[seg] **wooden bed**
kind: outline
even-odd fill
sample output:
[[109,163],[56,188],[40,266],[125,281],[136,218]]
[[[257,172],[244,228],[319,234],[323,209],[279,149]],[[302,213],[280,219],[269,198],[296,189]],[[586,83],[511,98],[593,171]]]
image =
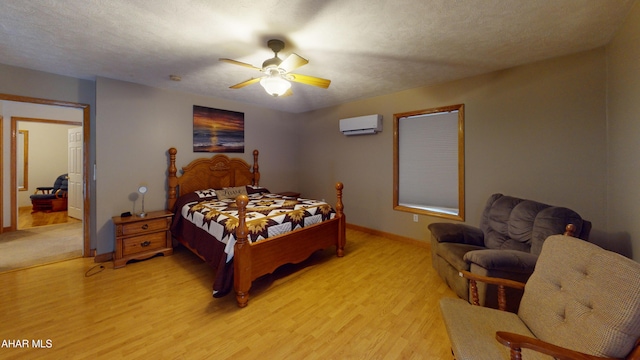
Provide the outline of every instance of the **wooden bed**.
[[[249,299],[249,292],[252,282],[259,277],[271,273],[279,266],[290,263],[298,263],[306,259],[315,251],[335,246],[337,257],[344,256],[345,237],[345,216],[343,212],[342,194],[343,184],[338,182],[335,186],[336,190],[335,218],[284,234],[252,243],[248,241],[248,229],[245,217],[248,198],[245,194],[236,198],[238,209],[238,225],[236,231],[236,242],[234,247],[233,270],[233,287],[239,307],[245,307]],[[232,158],[219,154],[209,158],[196,159],[182,168],[182,176],[177,176],[176,158],[177,150],[170,147],[169,152],[168,185],[168,198],[167,209],[175,213],[176,201],[181,195],[204,189],[219,189],[246,185],[259,186],[260,175],[258,161],[258,150],[253,151],[254,164],[251,166],[241,158]],[[176,239],[202,259],[208,261],[185,240],[174,234]]]

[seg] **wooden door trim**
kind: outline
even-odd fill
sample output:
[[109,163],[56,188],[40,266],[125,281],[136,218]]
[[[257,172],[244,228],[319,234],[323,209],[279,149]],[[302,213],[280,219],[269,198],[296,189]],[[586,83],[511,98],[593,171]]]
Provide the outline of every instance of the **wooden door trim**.
[[11,157],[10,161],[11,177],[10,181],[11,191],[11,224],[8,231],[13,231],[17,230],[17,222],[18,218],[17,209],[17,156],[17,134],[18,130],[17,125],[17,121],[28,122],[38,122],[52,124],[62,125],[83,126],[82,122],[63,120],[61,120],[20,117],[11,117]]
[[[89,147],[90,137],[90,105],[86,104],[37,98],[5,94],[0,94],[0,100],[5,101],[21,102],[45,105],[50,105],[67,107],[81,109],[83,112],[83,119],[82,123],[83,131],[83,184],[84,188],[83,195],[83,236],[84,240],[83,253],[83,257],[90,257],[92,253],[90,245],[90,202],[91,184],[89,174],[90,151]],[[14,225],[18,215],[14,213],[16,210],[16,197],[12,195],[12,227]],[[3,208],[0,212],[0,233],[4,227]],[[0,184],[4,184],[4,172],[0,170]],[[4,146],[3,143],[2,131],[0,129],[0,146]],[[4,204],[4,192],[0,192],[0,201]],[[15,174],[14,169],[11,169],[13,181],[15,181]],[[2,160],[0,160],[0,167],[2,164]],[[16,190],[12,188],[12,192]]]

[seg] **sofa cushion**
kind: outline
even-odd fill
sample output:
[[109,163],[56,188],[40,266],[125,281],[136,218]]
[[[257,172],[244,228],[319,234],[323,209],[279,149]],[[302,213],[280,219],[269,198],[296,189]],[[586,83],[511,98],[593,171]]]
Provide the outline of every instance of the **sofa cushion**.
[[539,339],[564,347],[594,355],[621,358],[629,353],[640,334],[640,263],[603,249],[586,241],[563,235],[553,235],[546,240],[534,273],[527,282],[518,315]]
[[535,201],[525,200],[513,207],[508,222],[508,237],[516,241],[520,244],[527,244],[530,249],[532,235],[535,231],[535,225],[538,214],[550,206]]
[[[528,252],[530,248],[530,230],[527,229],[533,221],[535,217],[536,209],[539,209],[541,204],[536,202],[502,195],[503,194],[495,194],[490,199],[484,211],[485,215],[480,226],[485,235],[485,246],[490,249],[510,249],[524,251]],[[513,221],[513,225],[509,224]]]
[[492,246],[498,246],[506,239],[508,232],[507,224],[513,207],[524,200],[500,194],[493,194],[488,200],[485,206],[479,227],[485,235],[485,247],[491,247],[486,243],[488,242],[492,244]]
[[538,256],[526,252],[515,250],[505,250],[485,249],[483,250],[478,250],[470,251],[464,254],[464,261],[470,263],[474,263],[488,270],[498,270],[506,272],[515,273],[529,274],[533,272]]
[[[472,305],[462,299],[443,298],[440,302],[440,307],[447,332],[451,341],[452,351],[457,359],[474,359],[481,360],[510,359],[510,350],[495,339],[495,331],[507,331],[527,336],[534,336],[522,321],[513,313]],[[551,359],[553,358],[527,349],[523,349],[523,359]]]
[[428,225],[428,228],[432,234],[432,238],[439,242],[454,242],[481,246],[485,245],[483,240],[484,236],[481,230],[475,227],[463,224],[453,223],[433,223]]
[[469,270],[469,264],[463,259],[465,254],[470,251],[479,250],[484,248],[482,247],[473,245],[454,243],[439,243],[437,251],[439,256],[440,256],[454,268],[459,271],[460,270]]
[[485,208],[481,222],[480,227],[484,234],[484,244],[488,249],[515,250],[530,252],[535,255],[539,255],[544,240],[551,235],[564,233],[566,225],[570,223],[575,225],[577,235],[582,231],[583,219],[575,212],[567,208],[553,206],[530,200],[526,200],[500,194],[495,194],[490,197]]
[[535,255],[539,255],[542,249],[542,245],[547,238],[552,235],[563,234],[565,231],[567,224],[572,224],[576,227],[575,234],[579,234],[582,232],[583,220],[576,212],[568,208],[551,206],[541,211],[537,214],[533,227],[533,230],[531,240],[531,248],[530,252]]
[[34,194],[30,196],[31,201],[32,200],[52,200],[58,198],[56,195],[57,194]]

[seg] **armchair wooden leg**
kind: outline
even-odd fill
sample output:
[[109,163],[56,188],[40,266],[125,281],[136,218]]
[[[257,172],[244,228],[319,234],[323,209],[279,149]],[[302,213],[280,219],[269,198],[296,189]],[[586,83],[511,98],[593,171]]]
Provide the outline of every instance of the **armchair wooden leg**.
[[515,347],[510,349],[510,359],[513,360],[522,360],[521,348],[520,348]]
[[475,280],[473,279],[469,279],[469,284],[471,291],[472,299],[472,304],[478,306],[479,306],[479,297],[477,288],[477,284]]
[[505,286],[502,285],[498,285],[498,302],[499,310],[506,311],[507,306]]

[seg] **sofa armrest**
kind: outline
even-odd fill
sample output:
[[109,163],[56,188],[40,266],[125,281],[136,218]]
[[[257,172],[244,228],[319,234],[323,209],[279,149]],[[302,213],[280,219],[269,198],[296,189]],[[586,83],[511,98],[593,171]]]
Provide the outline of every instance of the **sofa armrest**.
[[507,250],[487,249],[485,250],[475,250],[467,252],[464,256],[464,260],[468,263],[473,263],[487,270],[497,270],[505,272],[524,274],[531,274],[535,267],[538,257],[537,255],[516,250]]
[[40,193],[41,194],[48,194],[55,188],[53,187],[37,187],[35,192],[34,193],[34,194],[38,194],[39,191]]
[[480,246],[484,246],[484,233],[478,228],[462,224],[446,223],[433,223],[427,226],[432,235],[432,238],[439,242],[461,243],[466,244]]
[[526,348],[548,355],[557,359],[582,359],[587,360],[591,359],[595,360],[599,359],[600,360],[608,359],[615,360],[612,358],[595,356],[579,352],[551,344],[547,342],[534,338],[518,334],[508,332],[498,331],[496,334],[496,339],[502,344],[510,348],[511,359],[522,359],[521,354],[521,349]]

